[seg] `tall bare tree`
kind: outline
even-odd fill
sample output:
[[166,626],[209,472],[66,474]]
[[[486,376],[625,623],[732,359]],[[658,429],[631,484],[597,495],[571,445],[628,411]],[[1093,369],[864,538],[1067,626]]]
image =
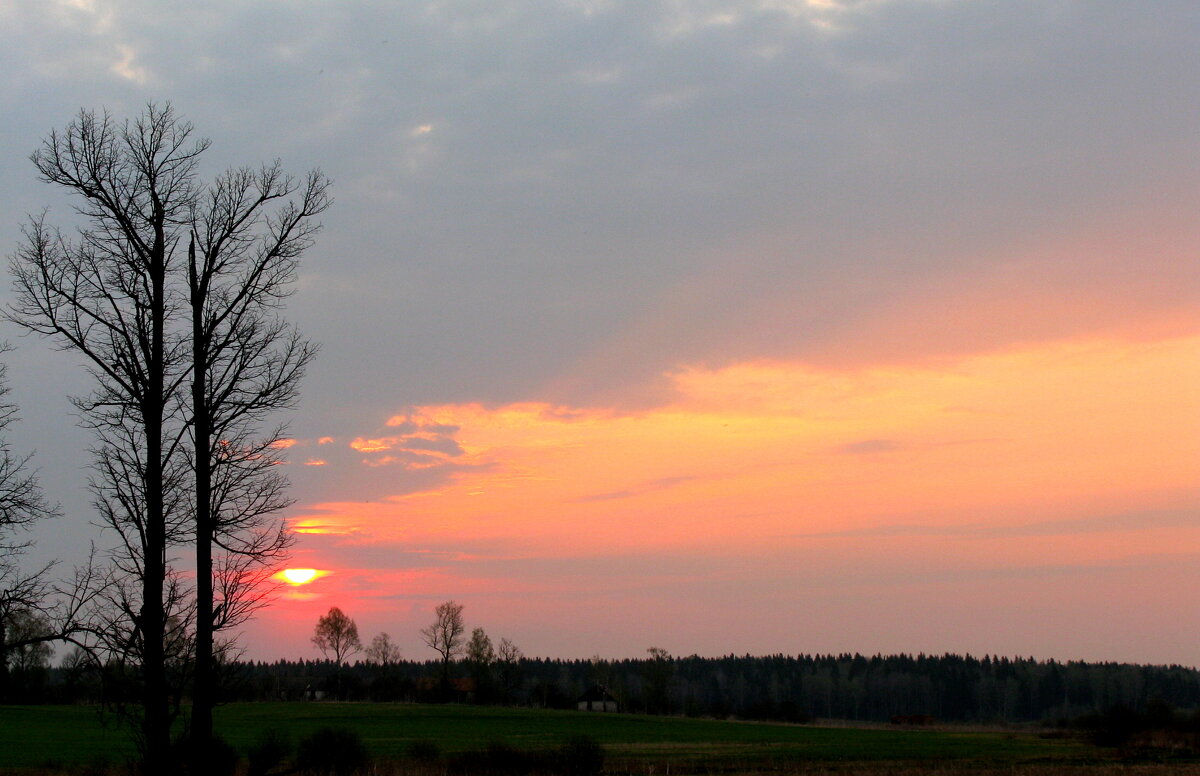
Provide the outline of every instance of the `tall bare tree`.
[[[101,633],[107,648],[133,660],[142,676],[144,766],[148,772],[165,772],[171,710],[167,671],[194,664],[192,733],[200,772],[212,729],[215,632],[241,624],[264,600],[262,586],[291,542],[278,513],[290,502],[279,466],[284,427],[267,425],[272,413],[294,404],[301,375],[315,350],[277,315],[294,282],[297,261],[319,228],[314,218],[329,206],[327,178],[316,171],[299,180],[285,174],[279,164],[229,170],[204,187],[197,176],[198,157],[210,146],[169,106],[149,105],[136,120],[117,124],[110,116],[83,111],[61,132],[52,132],[32,158],[43,179],[78,194],[84,225],[71,240],[47,224],[44,213],[31,221],[12,263],[18,297],[9,318],[85,356],[98,388],[76,402],[85,423],[96,434],[94,492],[103,519],[117,532],[116,578],[104,595],[109,604]],[[170,549],[189,540],[195,549],[196,590],[188,591],[167,561]]]
[[463,635],[465,627],[462,613],[464,606],[452,600],[440,604],[436,609],[434,622],[420,631],[424,643],[441,655],[441,679],[443,690],[449,687],[451,661],[463,652]]
[[[290,294],[300,254],[309,247],[320,226],[314,219],[329,206],[328,180],[317,170],[300,182],[284,173],[278,161],[257,169],[237,168],[220,175],[199,199],[193,215],[187,278],[191,352],[190,424],[193,454],[196,579],[196,660],[193,696],[192,736],[196,742],[207,742],[212,734],[214,632],[241,624],[263,601],[262,584],[285,555],[292,539],[278,513],[289,504],[287,482],[278,465],[284,426],[263,427],[273,413],[294,405],[303,372],[316,350],[276,315],[279,304]],[[201,760],[208,748],[200,746],[195,753]]]
[[85,357],[96,386],[91,394],[75,400],[83,420],[96,436],[93,490],[100,513],[120,537],[122,567],[140,582],[136,601],[128,602],[135,636],[140,648],[143,756],[147,772],[166,772],[170,737],[166,668],[168,548],[183,530],[178,452],[183,439],[174,396],[186,378],[182,341],[169,330],[179,300],[172,293],[171,278],[181,264],[179,253],[196,201],[196,164],[209,142],[193,138],[193,126],[178,119],[172,107],[150,105],[135,120],[117,123],[109,115],[83,111],[61,131],[53,131],[31,158],[42,179],[76,195],[82,224],[72,239],[47,224],[44,212],[25,227],[25,239],[12,259],[17,298],[10,310],[11,320]]

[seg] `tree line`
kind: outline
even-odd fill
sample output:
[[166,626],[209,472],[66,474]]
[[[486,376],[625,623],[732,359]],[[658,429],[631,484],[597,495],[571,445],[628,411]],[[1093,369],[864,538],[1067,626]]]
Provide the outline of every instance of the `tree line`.
[[[795,722],[829,719],[887,722],[895,718],[925,716],[946,722],[1058,722],[1119,708],[1143,711],[1165,704],[1180,709],[1200,709],[1200,673],[1194,668],[962,655],[802,655],[674,657],[660,650],[644,658],[568,660],[550,658],[465,656],[450,663],[452,686],[470,691],[441,692],[442,659],[379,661],[365,657],[339,666],[333,659],[219,662],[214,693],[220,702],[298,700],[319,697],[369,702],[454,702],[570,709],[586,691],[599,684],[616,698],[624,712]],[[25,702],[98,702],[111,691],[90,666],[68,658],[56,668],[33,660],[13,670]]]

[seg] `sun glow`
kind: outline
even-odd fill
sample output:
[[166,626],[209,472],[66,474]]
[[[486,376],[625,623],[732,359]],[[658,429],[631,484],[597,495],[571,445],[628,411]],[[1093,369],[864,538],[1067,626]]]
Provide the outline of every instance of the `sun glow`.
[[298,568],[294,569],[285,569],[277,575],[281,580],[289,584],[297,586],[307,584],[324,575],[320,570],[309,568]]

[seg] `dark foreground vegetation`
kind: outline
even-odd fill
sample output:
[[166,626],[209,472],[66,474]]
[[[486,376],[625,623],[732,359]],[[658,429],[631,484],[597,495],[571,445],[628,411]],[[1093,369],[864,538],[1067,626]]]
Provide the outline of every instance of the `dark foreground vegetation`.
[[[825,727],[528,709],[448,705],[298,702],[290,703],[240,703],[218,708],[215,721],[220,740],[209,749],[214,774],[352,773],[473,774],[577,774],[758,773],[881,772],[1075,772],[1121,762],[1118,749],[1099,749],[1080,738],[1014,730],[946,729],[903,729],[891,727]],[[0,707],[0,770],[30,773],[121,773],[134,752],[124,736],[115,734],[95,708],[75,706]]]

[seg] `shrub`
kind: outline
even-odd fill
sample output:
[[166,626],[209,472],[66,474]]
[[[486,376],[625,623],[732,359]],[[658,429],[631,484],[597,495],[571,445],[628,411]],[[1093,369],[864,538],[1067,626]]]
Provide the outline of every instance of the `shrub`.
[[495,776],[522,776],[531,772],[537,764],[535,755],[521,751],[504,741],[494,741],[487,744],[485,749],[465,752],[455,758],[451,763],[451,770],[469,776],[477,776],[484,774]]
[[440,747],[435,741],[427,739],[419,739],[411,742],[407,748],[407,754],[410,759],[427,762],[439,759],[441,755]]
[[290,753],[292,747],[289,739],[286,734],[272,728],[264,731],[250,748],[247,753],[248,765],[247,776],[266,776],[275,768],[281,765]]
[[[204,753],[208,763],[203,776],[232,776],[237,769],[239,756],[235,748],[218,735],[214,735],[208,743]],[[188,735],[173,744],[173,759],[179,764],[180,773],[195,774],[196,747],[201,745]]]
[[349,776],[357,771],[365,768],[369,763],[369,756],[359,734],[351,730],[340,728],[322,728],[303,738],[299,742],[296,755],[296,768],[302,773],[339,776]]

